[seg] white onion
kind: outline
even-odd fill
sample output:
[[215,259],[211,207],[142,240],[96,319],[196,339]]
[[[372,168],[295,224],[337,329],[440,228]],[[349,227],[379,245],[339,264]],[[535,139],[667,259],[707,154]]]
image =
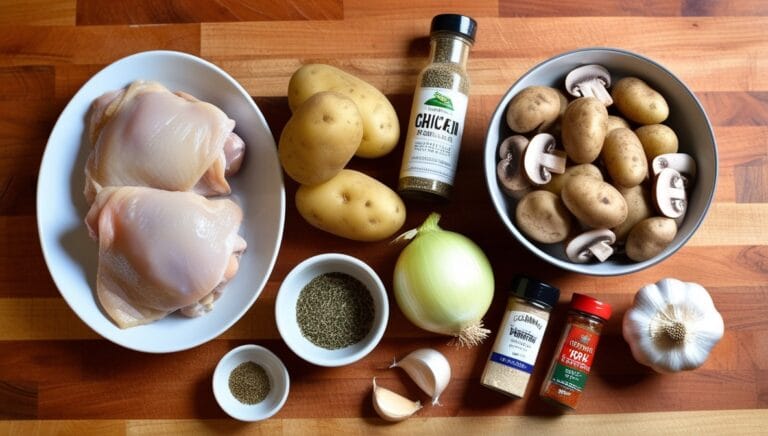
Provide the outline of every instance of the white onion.
[[463,235],[441,229],[438,225],[440,215],[433,212],[420,227],[401,236],[407,239],[414,238],[402,251],[395,266],[393,283],[396,300],[404,315],[417,326],[431,332],[454,336],[460,345],[473,346],[483,341],[491,331],[482,328],[482,320],[492,301],[494,289],[494,279],[491,265],[482,250],[472,241]]

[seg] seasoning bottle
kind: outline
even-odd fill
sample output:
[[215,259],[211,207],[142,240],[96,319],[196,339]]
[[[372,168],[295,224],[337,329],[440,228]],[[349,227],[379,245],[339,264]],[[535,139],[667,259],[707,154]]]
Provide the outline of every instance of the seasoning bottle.
[[586,295],[575,293],[572,297],[568,314],[567,322],[548,373],[541,390],[541,397],[561,407],[569,409],[575,409],[577,405],[591,368],[601,332],[605,322],[611,317],[611,306]]
[[419,74],[406,138],[403,158],[399,177],[398,190],[405,197],[428,199],[448,199],[453,185],[457,165],[469,95],[469,79],[466,68],[470,48],[474,42],[477,26],[476,21],[467,16],[452,14],[442,14],[434,17],[431,23],[430,42],[430,63]]
[[519,276],[514,278],[508,301],[507,308],[487,363],[481,378],[481,385],[510,396],[522,398],[527,388],[549,319],[550,312],[559,299],[559,289],[545,283],[527,277]]

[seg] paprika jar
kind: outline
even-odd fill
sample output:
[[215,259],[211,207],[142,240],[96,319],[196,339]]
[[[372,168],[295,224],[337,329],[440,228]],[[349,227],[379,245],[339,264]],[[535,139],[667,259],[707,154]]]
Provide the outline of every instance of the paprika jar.
[[542,398],[561,407],[568,409],[575,409],[585,386],[591,367],[604,323],[610,318],[611,312],[610,305],[583,294],[574,293],[572,297],[565,327],[540,393]]

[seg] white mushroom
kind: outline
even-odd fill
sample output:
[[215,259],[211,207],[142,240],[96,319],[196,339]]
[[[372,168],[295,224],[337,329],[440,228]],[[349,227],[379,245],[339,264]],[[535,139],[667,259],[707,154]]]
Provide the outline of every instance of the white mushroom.
[[503,191],[508,195],[514,198],[518,199],[525,195],[530,189],[531,185],[524,173],[522,164],[524,151],[529,142],[527,138],[521,135],[514,135],[505,139],[501,144],[499,148],[499,154],[500,160],[497,165],[497,176]]
[[573,70],[566,76],[565,83],[566,90],[574,97],[594,97],[601,101],[606,107],[611,105],[613,101],[607,90],[611,83],[611,79],[609,71],[602,66],[595,64],[580,66]]
[[654,158],[651,165],[654,175],[658,175],[664,168],[671,168],[677,171],[682,176],[684,187],[689,189],[690,185],[690,180],[694,179],[696,175],[696,162],[690,155],[683,153],[666,153],[658,156]]
[[567,156],[564,151],[555,149],[556,144],[553,135],[542,133],[533,137],[530,141],[524,153],[523,166],[525,174],[534,185],[544,185],[550,181],[553,173],[561,174],[565,172]]
[[614,252],[612,245],[616,240],[615,235],[611,230],[605,229],[598,229],[585,232],[573,239],[565,248],[567,257],[573,262],[578,263],[585,263],[595,259],[602,263],[611,256]]
[[682,176],[675,170],[671,168],[665,168],[659,172],[656,178],[654,189],[654,202],[659,212],[666,217],[674,219],[679,218],[685,214],[687,207],[687,198]]

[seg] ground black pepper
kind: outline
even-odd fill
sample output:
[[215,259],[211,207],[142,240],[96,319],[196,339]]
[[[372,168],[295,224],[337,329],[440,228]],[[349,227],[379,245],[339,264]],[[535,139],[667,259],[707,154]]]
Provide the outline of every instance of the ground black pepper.
[[228,382],[229,388],[235,398],[242,403],[250,405],[256,404],[264,400],[267,396],[271,388],[270,380],[268,375],[263,367],[251,361],[240,363],[230,374]]
[[368,334],[372,327],[374,316],[374,304],[370,292],[364,284],[355,278],[347,274],[338,272],[333,272],[317,276],[306,285],[300,293],[297,304],[297,321],[303,336],[316,345],[328,349],[338,349],[352,345],[360,341]]

